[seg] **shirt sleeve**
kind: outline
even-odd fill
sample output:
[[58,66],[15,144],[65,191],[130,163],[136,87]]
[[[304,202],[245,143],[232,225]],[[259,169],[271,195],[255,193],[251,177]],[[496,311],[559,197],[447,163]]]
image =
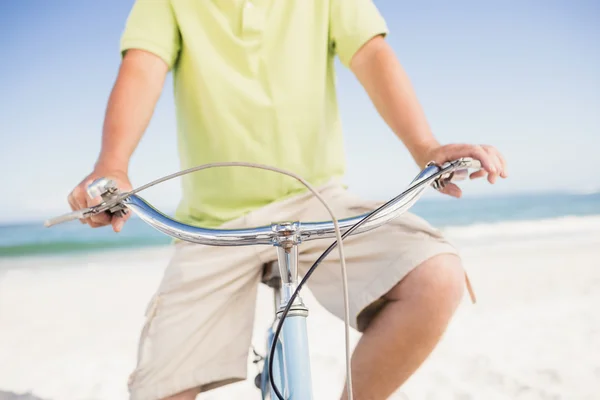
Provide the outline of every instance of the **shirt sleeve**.
[[181,45],[181,38],[174,12],[169,0],[136,0],[131,10],[127,19],[124,31],[121,37],[120,48],[122,57],[128,49],[138,49],[150,52],[158,56],[166,62],[171,70],[177,59]]
[[353,56],[367,41],[378,35],[388,35],[388,29],[387,24],[372,0],[330,0],[331,4],[329,25],[330,37],[330,44],[344,66],[348,67]]

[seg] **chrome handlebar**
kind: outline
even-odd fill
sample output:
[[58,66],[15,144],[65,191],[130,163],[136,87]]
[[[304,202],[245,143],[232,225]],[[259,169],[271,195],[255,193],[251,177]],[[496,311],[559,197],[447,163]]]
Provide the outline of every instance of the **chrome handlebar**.
[[[73,219],[84,218],[103,212],[122,213],[126,209],[133,211],[145,222],[159,231],[174,238],[195,243],[217,246],[274,245],[292,238],[298,242],[335,237],[334,221],[312,222],[295,222],[275,223],[265,226],[243,229],[214,229],[197,227],[179,222],[158,211],[142,198],[132,192],[120,193],[111,181],[103,178],[94,182],[88,189],[88,194],[102,197],[103,202],[96,206],[71,213],[46,221],[45,225],[50,226]],[[439,190],[449,182],[464,179],[468,176],[468,169],[481,169],[481,163],[470,158],[462,158],[439,166],[431,162],[419,173],[406,190],[389,202],[387,206],[351,233],[356,234],[374,229],[397,217],[410,208],[421,196],[427,187],[431,186]],[[371,212],[353,217],[337,221],[343,234]]]

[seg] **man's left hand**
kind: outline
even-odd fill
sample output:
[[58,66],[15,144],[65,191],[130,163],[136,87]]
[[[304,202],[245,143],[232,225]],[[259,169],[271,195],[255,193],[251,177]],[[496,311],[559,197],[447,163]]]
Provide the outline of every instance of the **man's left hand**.
[[[446,162],[452,161],[464,157],[470,157],[481,162],[482,168],[470,175],[471,179],[479,178],[487,175],[487,179],[491,184],[495,183],[498,177],[507,178],[507,172],[505,159],[497,149],[489,145],[449,144],[450,145],[439,146],[429,150],[422,155],[416,160],[422,169],[428,162],[433,161],[441,165]],[[457,198],[461,197],[462,193],[461,189],[455,184],[449,184],[439,191]]]

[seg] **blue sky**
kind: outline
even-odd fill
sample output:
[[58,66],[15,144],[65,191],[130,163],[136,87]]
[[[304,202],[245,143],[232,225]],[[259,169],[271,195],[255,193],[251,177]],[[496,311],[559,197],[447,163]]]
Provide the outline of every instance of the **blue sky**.
[[[410,76],[436,136],[444,143],[467,142],[494,144],[501,149],[509,162],[510,178],[492,186],[481,180],[464,185],[466,196],[552,190],[586,191],[599,189],[598,158],[600,140],[600,1],[409,1],[379,0],[377,4],[391,29],[389,40]],[[105,105],[119,65],[118,41],[133,1],[61,1],[21,0],[0,2],[0,30],[2,57],[0,64],[0,178],[3,189],[0,198],[0,221],[37,218],[67,211],[66,195],[92,167],[98,152]],[[404,147],[379,118],[365,93],[350,72],[339,66],[338,84],[348,159],[347,183],[362,195],[384,199],[397,193],[417,172]],[[131,163],[131,177],[135,186],[178,169],[172,89],[170,78],[149,128]],[[181,194],[176,180],[149,191],[145,197],[162,208],[173,209]]]

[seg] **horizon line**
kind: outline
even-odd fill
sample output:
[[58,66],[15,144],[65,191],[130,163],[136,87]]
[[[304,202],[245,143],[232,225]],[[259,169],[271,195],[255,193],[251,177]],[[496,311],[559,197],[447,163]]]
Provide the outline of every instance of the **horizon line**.
[[[422,203],[429,203],[453,201],[459,201],[465,199],[475,200],[478,199],[501,198],[527,196],[562,195],[583,196],[592,196],[600,194],[600,187],[595,189],[585,190],[564,189],[531,191],[522,190],[511,192],[487,193],[469,193],[458,199],[444,195],[429,196],[421,198],[415,205]],[[44,220],[69,212],[68,210],[54,212],[50,212],[46,215],[42,216],[20,217],[14,218],[6,218],[0,217],[0,227],[4,228],[12,226],[29,225],[40,223],[42,227]],[[171,216],[175,215],[176,206],[167,208],[160,211]],[[136,218],[135,213],[131,218]]]

